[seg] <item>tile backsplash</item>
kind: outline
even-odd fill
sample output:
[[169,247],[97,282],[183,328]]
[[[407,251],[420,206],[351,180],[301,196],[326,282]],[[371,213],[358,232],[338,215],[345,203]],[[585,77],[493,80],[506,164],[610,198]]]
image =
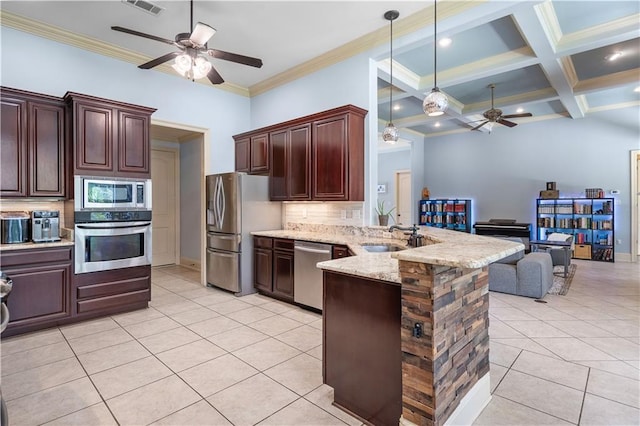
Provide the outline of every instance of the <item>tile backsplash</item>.
[[65,208],[64,201],[44,201],[20,200],[22,201],[7,199],[2,199],[0,202],[0,212],[15,211],[23,211],[30,214],[32,211],[41,210],[58,210],[60,213],[60,223],[62,227],[65,222],[64,220]]
[[297,223],[308,224],[342,225],[353,226],[364,226],[363,212],[364,202],[302,202],[298,203],[292,202],[283,202],[284,214],[283,223],[288,225]]

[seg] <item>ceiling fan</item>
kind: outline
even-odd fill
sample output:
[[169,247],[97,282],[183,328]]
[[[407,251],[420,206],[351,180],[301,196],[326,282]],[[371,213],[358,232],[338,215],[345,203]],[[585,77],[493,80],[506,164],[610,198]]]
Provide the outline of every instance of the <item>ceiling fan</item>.
[[504,125],[508,127],[513,127],[517,125],[517,123],[510,121],[506,120],[507,118],[530,117],[533,115],[530,113],[522,113],[516,114],[502,115],[502,110],[494,108],[494,94],[495,84],[491,84],[488,86],[491,90],[491,108],[483,113],[486,120],[470,130],[478,130],[483,126],[488,123],[498,123]]
[[191,18],[190,23],[191,33],[180,33],[176,35],[174,41],[118,26],[112,26],[111,29],[117,31],[165,43],[177,47],[179,51],[169,53],[138,66],[142,69],[149,69],[176,58],[176,62],[173,66],[180,74],[192,80],[206,76],[212,84],[220,84],[225,81],[218,72],[208,60],[204,54],[212,57],[258,68],[262,67],[263,63],[261,59],[241,55],[214,49],[209,49],[207,43],[217,30],[208,25],[200,22],[193,26],[193,0],[190,3]]

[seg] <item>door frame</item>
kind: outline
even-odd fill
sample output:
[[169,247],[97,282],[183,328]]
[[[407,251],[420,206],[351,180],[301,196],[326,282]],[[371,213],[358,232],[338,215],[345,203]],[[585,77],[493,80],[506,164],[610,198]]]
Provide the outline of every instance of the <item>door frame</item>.
[[631,262],[638,262],[638,245],[640,237],[639,232],[640,232],[638,224],[640,209],[638,198],[640,190],[639,184],[640,174],[638,163],[640,159],[640,150],[630,150],[630,160],[631,190],[630,194],[631,214],[631,239],[630,243],[631,247]]
[[[397,215],[399,212],[399,196],[400,192],[399,183],[399,175],[402,174],[408,173],[411,179],[412,173],[411,169],[403,169],[394,171],[395,189],[396,220],[396,224],[398,223],[397,219]],[[414,211],[413,213],[412,198],[412,191],[411,187],[412,182],[410,178],[409,197],[409,202],[410,206],[409,207],[410,216],[409,223],[405,226],[411,226],[414,222],[413,218]]]
[[174,184],[174,190],[176,195],[175,199],[174,210],[175,248],[175,254],[174,261],[176,265],[180,264],[181,255],[180,232],[180,151],[178,148],[164,147],[158,147],[156,148],[152,147],[152,151],[159,151],[170,152],[174,154],[174,171],[175,175]]
[[206,215],[204,211],[206,204],[206,188],[205,171],[207,168],[207,159],[211,157],[210,148],[211,134],[210,129],[178,123],[164,120],[154,119],[152,115],[151,125],[156,125],[168,127],[202,134],[200,145],[201,158],[199,176],[200,174],[200,208],[202,213],[200,223],[201,234],[200,241],[201,254],[200,265],[200,281],[201,285],[206,286]]

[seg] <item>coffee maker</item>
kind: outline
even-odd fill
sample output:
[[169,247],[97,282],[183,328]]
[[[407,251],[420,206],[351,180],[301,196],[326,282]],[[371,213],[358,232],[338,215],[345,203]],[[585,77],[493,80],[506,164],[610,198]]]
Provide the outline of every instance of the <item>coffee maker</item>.
[[32,227],[32,242],[49,242],[60,241],[59,230],[59,211],[32,211]]

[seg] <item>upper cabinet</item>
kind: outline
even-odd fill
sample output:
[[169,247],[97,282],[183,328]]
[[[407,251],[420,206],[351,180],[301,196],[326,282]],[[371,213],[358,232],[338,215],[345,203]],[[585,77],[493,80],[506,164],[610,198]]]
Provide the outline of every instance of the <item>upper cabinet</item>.
[[155,109],[69,92],[64,96],[70,110],[74,160],[73,170],[76,175],[135,177],[150,178],[150,125],[151,115]]
[[351,105],[341,107],[238,135],[234,137],[236,144],[236,171],[264,174],[268,172],[270,179],[270,198],[275,201],[364,201],[364,118],[367,111]]
[[68,155],[65,134],[65,107],[63,99],[15,89],[3,87],[0,89],[1,109],[1,133],[0,180],[1,184],[0,197],[35,197],[66,198],[66,190]]

